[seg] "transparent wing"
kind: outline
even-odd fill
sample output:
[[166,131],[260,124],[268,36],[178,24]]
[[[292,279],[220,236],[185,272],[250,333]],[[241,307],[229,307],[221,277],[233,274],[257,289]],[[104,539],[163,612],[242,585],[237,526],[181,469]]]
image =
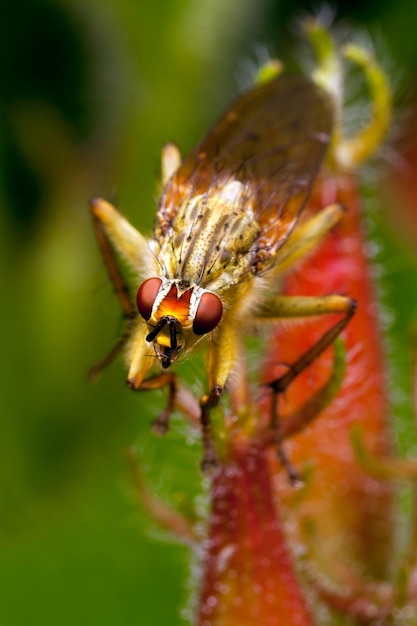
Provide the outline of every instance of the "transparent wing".
[[291,231],[306,200],[313,180],[323,161],[331,136],[333,121],[333,111],[329,96],[307,77],[284,75],[272,81],[256,87],[239,98],[215,125],[198,146],[190,152],[164,189],[158,216],[162,230],[168,229],[179,208],[197,195],[204,194],[208,200],[230,181],[237,180],[245,186],[245,194],[252,206],[261,231],[258,242],[258,248],[272,254],[283,244]]

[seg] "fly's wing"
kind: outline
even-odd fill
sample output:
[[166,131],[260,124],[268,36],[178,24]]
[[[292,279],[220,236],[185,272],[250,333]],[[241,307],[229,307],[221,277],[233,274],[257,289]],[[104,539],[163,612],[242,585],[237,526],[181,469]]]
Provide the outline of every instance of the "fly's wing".
[[201,193],[208,200],[221,190],[225,184],[235,180],[241,182],[260,228],[260,235],[257,242],[257,250],[266,257],[273,255],[286,240],[297,220],[298,216],[308,197],[312,182],[323,161],[331,136],[333,121],[333,110],[329,95],[307,77],[284,75],[268,83],[256,87],[238,99],[194,150],[190,152],[164,189],[158,214],[160,232],[166,234],[179,208]]

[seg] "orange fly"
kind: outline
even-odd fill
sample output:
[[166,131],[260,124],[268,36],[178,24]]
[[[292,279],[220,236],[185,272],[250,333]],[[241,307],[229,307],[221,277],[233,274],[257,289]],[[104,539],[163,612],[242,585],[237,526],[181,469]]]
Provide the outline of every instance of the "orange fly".
[[[162,152],[163,191],[157,214],[157,223],[153,237],[144,237],[109,203],[101,199],[92,200],[91,205],[97,237],[113,284],[127,321],[126,331],[110,354],[93,368],[94,375],[111,361],[122,348],[126,350],[128,367],[128,384],[134,391],[169,385],[171,391],[168,407],[156,421],[157,430],[165,432],[175,400],[176,383],[174,374],[167,371],[175,361],[195,349],[205,346],[207,350],[208,393],[200,399],[205,468],[216,463],[216,455],[210,434],[210,409],[217,404],[243,350],[244,329],[250,322],[342,312],[343,317],[278,380],[271,381],[271,425],[276,431],[279,452],[286,462],[278,436],[277,396],[338,336],[354,313],[355,303],[341,294],[315,298],[278,295],[281,275],[320,242],[340,219],[344,211],[337,203],[324,209],[316,215],[300,218],[309,196],[312,184],[325,158],[333,132],[335,109],[333,100],[327,91],[311,79],[303,76],[281,75],[248,91],[231,106],[202,141],[182,162],[178,149],[170,143]],[[120,271],[115,252],[125,259],[139,277],[134,301]],[[148,377],[157,362],[162,369],[157,376]]]

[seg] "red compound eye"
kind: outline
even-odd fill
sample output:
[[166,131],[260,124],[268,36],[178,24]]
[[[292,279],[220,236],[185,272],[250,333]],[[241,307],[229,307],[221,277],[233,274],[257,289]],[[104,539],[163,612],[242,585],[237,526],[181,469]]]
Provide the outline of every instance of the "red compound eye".
[[144,281],[138,289],[136,299],[138,311],[145,320],[149,319],[151,315],[154,302],[163,281],[159,278],[151,278]]
[[202,296],[198,305],[195,318],[193,322],[193,330],[196,335],[203,335],[213,330],[219,323],[222,317],[223,308],[220,299],[214,294],[206,291]]

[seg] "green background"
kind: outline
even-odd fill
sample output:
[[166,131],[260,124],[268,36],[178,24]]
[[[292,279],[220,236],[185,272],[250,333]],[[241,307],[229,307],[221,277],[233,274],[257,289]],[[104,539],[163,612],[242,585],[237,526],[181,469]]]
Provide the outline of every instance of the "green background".
[[[94,386],[87,383],[87,368],[110,348],[120,328],[120,315],[97,250],[88,213],[88,199],[97,194],[115,202],[138,227],[149,233],[153,224],[161,145],[174,139],[186,153],[216,118],[219,112],[248,82],[252,68],[270,52],[290,62],[297,45],[293,34],[295,19],[309,4],[274,0],[105,0],[83,3],[76,0],[18,0],[3,8],[0,26],[0,251],[1,405],[0,428],[0,626],[117,626],[182,624],[190,606],[188,597],[198,575],[197,564],[190,575],[189,548],[168,541],[137,505],[123,450],[134,443],[146,473],[157,492],[178,507],[205,506],[198,466],[200,451],[198,438],[177,419],[171,435],[159,441],[149,431],[149,424],[163,402],[163,395],[128,393],[121,363],[113,365]],[[392,233],[376,205],[371,218],[378,245],[377,264],[386,311],[396,313],[389,321],[388,348],[392,356],[392,383],[398,445],[403,453],[415,452],[411,399],[411,357],[408,329],[417,316],[417,257]],[[417,5],[414,0],[341,2],[336,14],[356,28],[370,27],[394,77],[400,93],[411,101],[417,66]],[[197,393],[205,374],[201,359],[182,370]]]

